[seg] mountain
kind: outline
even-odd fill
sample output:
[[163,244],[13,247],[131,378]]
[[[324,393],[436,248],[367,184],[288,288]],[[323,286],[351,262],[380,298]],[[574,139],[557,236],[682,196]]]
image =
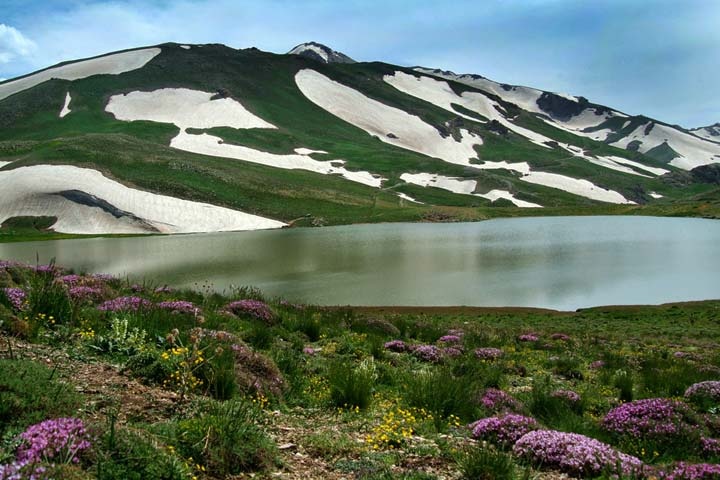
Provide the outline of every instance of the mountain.
[[[240,50],[217,44],[181,45],[172,43],[132,49],[65,63],[0,83],[0,221],[29,217],[51,217],[54,230],[73,233],[175,233],[388,221],[468,220],[517,215],[619,213],[714,215],[720,198],[714,169],[691,174],[686,171],[719,161],[720,145],[683,129],[646,117],[634,116],[575,97],[493,82],[482,77],[379,63],[342,63],[335,58],[349,58],[312,42],[292,49],[298,54],[277,55],[253,48]],[[309,45],[326,53],[328,62],[309,54]]]
[[314,42],[308,42],[296,46],[288,52],[288,54],[299,55],[326,63],[356,63],[356,61],[344,54],[336,51],[322,44]]
[[720,142],[720,122],[705,127],[701,127],[694,129],[690,130],[691,133],[702,138],[715,142]]

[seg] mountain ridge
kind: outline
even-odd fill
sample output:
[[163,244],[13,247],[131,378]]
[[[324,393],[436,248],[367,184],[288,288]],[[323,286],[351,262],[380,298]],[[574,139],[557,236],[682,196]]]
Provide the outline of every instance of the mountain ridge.
[[[444,218],[473,219],[554,212],[621,212],[621,205],[661,212],[695,207],[713,201],[715,188],[700,181],[707,175],[682,177],[682,181],[666,181],[665,175],[706,161],[716,144],[645,117],[633,117],[578,97],[501,84],[476,76],[472,78],[441,78],[452,74],[438,70],[427,73],[381,62],[325,63],[311,56],[267,53],[254,48],[236,49],[218,44],[165,44],[116,52],[61,64],[0,84],[0,94],[14,90],[0,100],[0,185],[19,175],[32,186],[33,170],[42,165],[87,169],[135,190],[223,208],[258,216],[252,225],[309,224],[314,225]],[[0,221],[25,214],[62,217],[103,213],[67,198],[63,208],[54,211],[38,185],[26,197],[0,198]],[[160,232],[193,231],[193,219],[170,224],[109,201],[100,191],[89,192],[64,183],[62,190],[79,190],[98,199],[96,204],[128,212]],[[702,143],[702,148],[688,149],[685,135]],[[211,228],[238,228],[241,224],[222,221]],[[44,211],[28,211],[31,200],[46,206]]]

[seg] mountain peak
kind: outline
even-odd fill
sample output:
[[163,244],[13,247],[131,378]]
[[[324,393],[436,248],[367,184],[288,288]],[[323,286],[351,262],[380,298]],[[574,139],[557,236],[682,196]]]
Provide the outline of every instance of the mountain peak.
[[322,44],[312,41],[297,45],[287,53],[290,54],[299,55],[326,63],[357,63],[353,59],[342,53],[334,50]]

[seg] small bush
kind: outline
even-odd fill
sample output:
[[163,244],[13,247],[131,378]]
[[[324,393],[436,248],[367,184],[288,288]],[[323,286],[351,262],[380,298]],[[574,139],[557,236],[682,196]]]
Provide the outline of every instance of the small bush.
[[518,477],[516,471],[516,467],[511,455],[486,446],[478,445],[464,449],[457,457],[456,460],[463,479],[470,480],[512,480]]
[[53,379],[54,371],[38,363],[26,360],[10,360],[0,359],[0,437],[7,431],[11,429],[21,429],[48,418],[67,416],[73,413],[80,403],[78,396],[72,388],[65,384]]
[[423,408],[433,414],[436,428],[441,429],[443,420],[453,415],[458,416],[462,421],[468,422],[478,418],[478,407],[468,400],[477,396],[478,390],[477,384],[466,378],[454,376],[449,368],[439,368],[431,370],[424,370],[420,372],[411,372],[403,379],[403,398],[411,407]]
[[354,364],[341,360],[337,361],[330,365],[327,377],[330,388],[330,397],[333,405],[341,408],[356,407],[361,409],[365,409],[370,405],[377,375],[374,362],[368,359],[358,364]]
[[236,475],[243,472],[265,470],[274,463],[276,455],[275,447],[272,441],[258,426],[261,414],[253,405],[241,400],[231,400],[221,403],[210,401],[198,405],[200,411],[194,417],[163,425],[161,429],[168,438],[168,442],[175,447],[184,458],[192,458],[204,466],[208,474],[223,478],[230,475]]

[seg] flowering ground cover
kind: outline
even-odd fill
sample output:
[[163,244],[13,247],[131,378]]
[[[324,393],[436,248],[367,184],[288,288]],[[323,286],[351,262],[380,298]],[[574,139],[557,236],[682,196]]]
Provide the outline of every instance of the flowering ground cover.
[[579,478],[640,478],[695,480],[720,479],[720,301],[652,307],[604,307],[570,313],[503,309],[416,309],[324,308],[267,298],[253,288],[239,288],[225,295],[163,287],[101,275],[84,275],[52,265],[36,268],[11,262],[0,262],[0,479],[59,478],[166,478],[170,479],[283,478],[431,479],[436,478],[552,478],[559,474]]

